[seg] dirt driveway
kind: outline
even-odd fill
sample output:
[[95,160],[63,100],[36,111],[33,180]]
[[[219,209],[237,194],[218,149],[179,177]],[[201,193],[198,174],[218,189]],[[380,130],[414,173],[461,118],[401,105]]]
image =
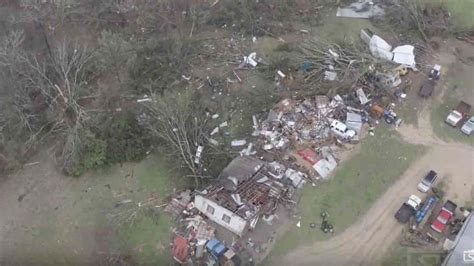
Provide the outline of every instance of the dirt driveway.
[[421,119],[418,128],[410,126],[402,126],[399,131],[407,142],[426,145],[430,148],[427,153],[416,161],[392,187],[379,199],[361,219],[342,233],[331,239],[315,243],[308,247],[298,249],[286,255],[283,261],[273,263],[277,265],[377,265],[381,259],[402,232],[403,226],[392,217],[404,200],[411,194],[423,195],[417,191],[416,187],[421,178],[428,170],[433,169],[439,173],[439,181],[443,180],[446,184],[446,197],[455,201],[461,206],[467,201],[472,201],[474,196],[473,165],[474,149],[467,145],[456,143],[447,143],[433,136],[428,119]]

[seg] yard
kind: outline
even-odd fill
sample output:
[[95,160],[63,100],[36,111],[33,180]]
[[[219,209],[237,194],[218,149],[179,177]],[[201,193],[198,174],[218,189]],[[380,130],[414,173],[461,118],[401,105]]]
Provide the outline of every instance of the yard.
[[417,248],[401,247],[398,242],[393,245],[391,250],[382,261],[381,264],[383,266],[402,266],[406,265],[417,266],[433,266],[440,265],[441,261],[441,257],[439,252],[432,251],[428,251]]
[[362,141],[360,151],[352,158],[342,164],[332,178],[328,181],[315,187],[309,185],[304,187],[299,205],[301,220],[301,228],[292,225],[288,232],[281,236],[270,256],[273,261],[275,257],[283,256],[289,251],[306,244],[331,237],[330,233],[325,235],[318,227],[310,228],[310,223],[320,224],[321,220],[320,213],[324,210],[329,213],[329,220],[334,226],[336,235],[341,232],[352,224],[369,209],[375,200],[410,166],[411,162],[424,153],[425,149],[421,146],[411,145],[402,141],[396,132],[382,125],[377,128],[375,137],[368,137]]
[[444,2],[447,6],[450,12],[456,26],[468,28],[474,27],[474,16],[472,16],[472,10],[474,10],[474,1],[470,0],[461,1],[457,0],[428,0],[435,2]]
[[[439,137],[445,140],[450,140],[467,143],[474,146],[474,140],[472,136],[467,136],[460,131],[459,128],[454,128],[446,124],[444,121],[450,110],[453,108],[462,100],[472,105],[474,104],[474,93],[473,95],[474,78],[472,74],[474,70],[473,66],[456,60],[451,67],[447,76],[446,84],[443,95],[441,97],[441,103],[437,103],[431,111],[431,123],[434,133]],[[466,44],[457,43],[456,48],[459,57],[466,58],[471,58],[474,51],[473,47]],[[472,110],[470,115],[473,115]]]
[[[169,216],[160,211],[156,216],[142,210],[133,224],[125,223],[118,226],[111,226],[108,214],[118,209],[117,204],[124,200],[133,200],[126,204],[136,205],[152,197],[157,198],[156,205],[160,206],[173,191],[172,189],[182,187],[185,180],[174,175],[163,158],[154,156],[137,163],[127,163],[91,173],[79,178],[63,177],[47,159],[12,176],[11,181],[2,185],[2,208],[5,213],[11,213],[15,215],[1,217],[0,221],[4,226],[4,236],[0,243],[3,254],[8,254],[8,261],[1,261],[10,265],[16,264],[55,265],[87,265],[104,263],[120,253],[122,258],[134,265],[165,265],[170,263],[169,245],[172,223]],[[37,173],[44,174],[45,178],[37,179]],[[17,191],[25,191],[20,198]],[[25,184],[25,179],[35,182]],[[35,187],[30,192],[28,186]],[[19,252],[18,246],[22,246]]]

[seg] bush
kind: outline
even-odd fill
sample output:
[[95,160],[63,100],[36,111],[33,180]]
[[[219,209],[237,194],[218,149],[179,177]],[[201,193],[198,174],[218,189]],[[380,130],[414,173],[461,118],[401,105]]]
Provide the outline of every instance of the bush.
[[106,160],[106,151],[105,153],[106,144],[102,139],[97,138],[95,134],[88,129],[76,127],[77,128],[70,128],[68,131],[62,154],[63,167],[62,168],[65,174],[72,176],[80,176],[85,172],[96,168],[105,164]]
[[133,113],[128,112],[124,113],[120,113],[108,121],[105,126],[102,137],[106,143],[106,158],[107,163],[112,163],[136,160],[143,158],[148,148],[150,143],[148,135],[147,136],[148,131],[140,126]]
[[85,143],[81,157],[82,165],[82,170],[85,171],[95,169],[102,166],[106,163],[106,142],[100,139],[95,138],[92,133],[87,134]]
[[75,176],[79,176],[87,171],[96,169],[103,166],[126,161],[137,160],[143,158],[150,144],[149,140],[148,131],[140,126],[133,113],[129,112],[124,112],[111,116],[98,116],[85,128],[73,128],[69,131],[62,156],[63,164],[63,171],[68,175]]

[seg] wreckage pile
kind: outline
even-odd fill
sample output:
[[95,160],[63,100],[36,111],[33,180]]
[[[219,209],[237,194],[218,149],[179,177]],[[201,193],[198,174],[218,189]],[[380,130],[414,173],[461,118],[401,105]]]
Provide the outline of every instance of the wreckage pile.
[[264,150],[269,150],[276,149],[280,150],[289,148],[290,143],[294,146],[300,143],[313,144],[324,144],[331,140],[330,126],[334,119],[342,116],[344,107],[342,100],[339,96],[330,101],[327,96],[317,96],[314,98],[308,98],[301,101],[286,99],[277,104],[268,114],[265,120],[260,123],[254,120],[254,135],[262,137],[265,141],[263,147]]
[[226,167],[218,178],[218,182],[209,186],[202,191],[195,191],[191,197],[190,191],[185,191],[173,198],[165,210],[171,214],[180,221],[178,229],[174,230],[175,236],[172,249],[175,260],[182,263],[192,260],[198,262],[208,261],[216,263],[222,260],[239,260],[234,251],[239,251],[238,245],[232,245],[231,249],[226,247],[215,238],[215,226],[219,225],[239,236],[243,236],[247,231],[253,229],[262,215],[271,216],[279,204],[295,206],[296,202],[291,200],[296,189],[304,185],[304,174],[295,170],[285,167],[277,162],[267,163],[253,157],[243,156],[236,158]]
[[[399,127],[401,120],[393,110],[397,101],[402,101],[406,96],[407,83],[402,89],[402,77],[411,69],[416,70],[414,46],[404,45],[394,48],[377,35],[367,30],[361,30],[361,37],[369,47],[362,57],[355,46],[350,46],[350,51],[339,45],[326,49],[312,50],[307,47],[305,51],[316,56],[305,58],[307,76],[324,74],[324,79],[328,82],[347,77],[352,73],[357,73],[357,79],[344,93],[297,98],[283,99],[266,112],[252,115],[253,131],[247,138],[231,140],[230,148],[241,153],[221,173],[214,183],[199,191],[180,193],[166,208],[179,222],[173,242],[173,256],[179,262],[238,265],[241,261],[237,253],[248,247],[255,249],[253,242],[248,236],[261,220],[270,225],[280,207],[291,209],[295,207],[294,195],[306,183],[316,184],[318,180],[328,178],[338,165],[337,152],[351,145],[356,145],[367,133],[373,136],[375,127],[381,120]],[[255,69],[262,61],[254,52],[244,57],[237,69]],[[208,141],[215,146],[219,143],[212,138],[230,125],[224,120],[209,133]],[[237,236],[238,241],[220,241],[217,234],[218,228],[223,228]],[[334,225],[327,222],[328,213],[322,212],[322,222],[319,227],[325,233],[334,233]],[[201,161],[203,146],[198,146],[195,157],[197,165]],[[278,82],[285,79],[286,75],[278,69],[276,76]],[[352,71],[362,65],[369,67],[364,72]],[[233,75],[241,81],[234,68]],[[220,115],[214,114],[210,118],[218,119]],[[316,223],[311,223],[310,228],[316,228]],[[300,220],[296,226],[302,226]],[[389,66],[394,63],[399,67]]]
[[[293,199],[296,191],[308,182],[315,184],[319,178],[328,178],[338,165],[334,150],[342,146],[356,144],[363,136],[363,125],[368,124],[369,134],[373,135],[374,127],[382,117],[389,124],[399,124],[400,120],[393,111],[390,104],[378,104],[383,102],[378,95],[387,95],[387,89],[376,85],[368,86],[368,82],[377,82],[376,78],[371,77],[360,81],[359,85],[347,94],[331,97],[323,95],[298,99],[285,99],[279,102],[265,114],[252,116],[254,132],[247,139],[233,140],[231,146],[238,149],[245,146],[240,156],[236,157],[220,174],[216,182],[199,191],[180,193],[165,209],[180,221],[179,226],[175,231],[172,250],[174,258],[181,263],[192,262],[224,263],[237,264],[241,262],[236,252],[243,252],[242,248],[249,246],[236,241],[227,246],[216,238],[217,226],[224,228],[241,239],[254,229],[262,216],[265,222],[275,216],[276,210],[280,207],[291,209],[297,204]],[[334,228],[322,214],[323,221],[319,228],[326,233],[334,232]],[[391,89],[394,81],[386,81]],[[383,82],[383,76],[378,75],[379,81]],[[383,93],[376,93],[382,89]]]

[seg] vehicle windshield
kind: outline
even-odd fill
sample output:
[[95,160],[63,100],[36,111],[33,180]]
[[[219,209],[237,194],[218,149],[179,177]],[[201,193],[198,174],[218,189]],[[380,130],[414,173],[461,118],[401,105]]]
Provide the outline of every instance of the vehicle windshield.
[[447,223],[447,219],[441,216],[439,216],[438,219],[441,223],[446,224]]
[[423,178],[422,183],[428,186],[432,184],[434,179],[435,179],[436,175],[437,174],[433,171],[431,171]]
[[455,111],[454,110],[451,114],[451,116],[455,118],[455,119],[459,119],[463,117],[462,116],[459,112]]

